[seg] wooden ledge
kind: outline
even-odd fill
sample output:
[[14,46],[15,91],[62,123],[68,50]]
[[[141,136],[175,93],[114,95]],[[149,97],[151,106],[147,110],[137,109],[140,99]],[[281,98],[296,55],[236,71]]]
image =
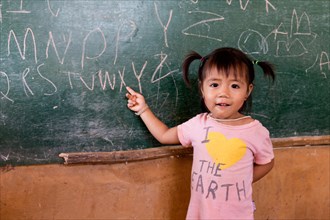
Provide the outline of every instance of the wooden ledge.
[[[187,148],[178,145],[176,146],[168,146],[152,148],[136,150],[125,151],[103,152],[84,152],[62,153],[58,156],[64,159],[64,164],[108,164],[126,162],[132,162],[139,161],[148,160],[167,157],[181,157],[193,154],[193,150],[191,147]],[[326,145],[330,145],[330,135],[325,136],[303,136],[297,137],[277,138],[273,138],[272,141],[274,148],[291,147],[314,146]]]
[[296,137],[276,138],[272,138],[272,141],[274,148],[287,147],[297,147],[306,146],[325,145],[330,145],[330,135],[325,135],[327,136],[302,136]]

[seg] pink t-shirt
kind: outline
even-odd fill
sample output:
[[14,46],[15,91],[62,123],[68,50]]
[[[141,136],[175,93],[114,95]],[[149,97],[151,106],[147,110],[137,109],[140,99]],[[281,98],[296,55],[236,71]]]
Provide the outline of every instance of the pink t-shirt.
[[186,122],[178,126],[178,134],[180,142],[184,146],[194,146],[193,164],[191,174],[191,195],[189,207],[187,215],[187,219],[254,219],[254,211],[252,199],[253,164],[267,164],[274,158],[273,149],[268,130],[257,120],[241,126],[231,126],[222,124],[207,116],[207,112],[198,115]]

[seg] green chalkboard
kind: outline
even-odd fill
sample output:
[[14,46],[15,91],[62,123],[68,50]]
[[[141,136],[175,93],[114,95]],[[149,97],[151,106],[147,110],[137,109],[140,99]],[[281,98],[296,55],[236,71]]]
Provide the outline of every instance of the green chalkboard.
[[62,152],[111,151],[149,148],[161,145],[147,131],[141,120],[126,108],[125,89],[126,84],[144,94],[150,106],[161,119],[170,126],[183,122],[199,112],[199,100],[196,84],[190,89],[184,85],[181,74],[181,61],[191,49],[205,55],[215,48],[227,46],[239,48],[255,59],[272,61],[277,68],[277,80],[274,86],[269,87],[269,82],[264,79],[259,68],[256,81],[252,116],[263,122],[269,129],[273,137],[279,137],[329,134],[330,85],[329,14],[330,8],[328,0],[309,1],[305,0],[282,1],[278,0],[255,1],[243,0],[231,1],[201,0],[171,0],[161,1],[141,0],[133,1],[117,0],[1,0],[0,8],[0,165],[38,164],[59,162],[58,154]]

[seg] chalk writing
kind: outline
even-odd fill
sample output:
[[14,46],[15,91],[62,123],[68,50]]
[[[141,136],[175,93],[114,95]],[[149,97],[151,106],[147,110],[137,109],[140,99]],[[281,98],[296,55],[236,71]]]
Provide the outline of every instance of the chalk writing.
[[[276,45],[275,56],[280,57],[298,57],[310,52],[305,45],[306,40],[300,38],[304,36],[311,37],[311,41],[316,38],[316,34],[312,32],[310,19],[308,14],[305,11],[298,15],[297,10],[293,9],[291,17],[290,31],[285,30],[283,23],[279,23],[275,29],[268,34],[264,34],[258,31],[251,29],[242,32],[238,41],[238,47],[250,54],[266,54],[270,52],[269,41],[272,36]],[[8,31],[7,52],[7,56],[10,58],[16,49],[22,60],[26,60],[28,55],[33,57],[36,64],[43,57],[38,57],[38,48],[36,37],[32,28],[26,27],[23,39],[17,35],[17,30],[12,29]],[[82,48],[81,53],[81,69],[84,70],[86,61],[94,61],[101,57],[106,51],[108,47],[106,37],[104,31],[99,26],[86,34],[81,43]],[[47,45],[45,49],[45,58],[49,59],[51,47],[60,65],[64,65],[72,44],[72,30],[58,38],[58,33],[55,38],[53,31],[49,31]],[[211,23],[218,22],[224,22],[225,18],[219,14],[207,11],[188,11],[188,14],[198,14],[212,17],[207,19],[202,19],[182,29],[182,35],[193,36],[210,40],[222,41],[221,37],[192,32],[193,28],[197,28],[204,25],[211,29]],[[113,72],[111,77],[110,72],[105,70],[97,70],[100,87],[105,90],[109,84],[111,91],[115,89],[117,80],[120,80],[119,90],[121,91],[126,84],[125,79],[125,65],[121,70],[117,70],[119,78]],[[117,31],[115,39],[115,48],[114,65],[118,61],[119,41],[130,39],[136,35],[138,28],[134,20],[129,20],[126,22],[122,22]],[[179,71],[178,69],[172,70],[167,61],[169,57],[167,53],[155,54],[155,57],[159,57],[160,61],[152,74],[150,82],[155,83]],[[78,77],[84,87],[91,91],[95,90],[95,74],[91,75],[89,84],[80,73],[69,71],[61,71],[68,75],[69,87],[73,90],[72,76]],[[173,10],[169,10],[169,16],[165,25],[160,17],[160,10],[157,4],[153,3],[157,19],[163,29],[164,41],[165,47],[169,48],[167,31],[172,20]],[[22,87],[26,96],[35,95],[35,91],[31,88],[27,78],[31,75],[31,71],[30,67],[25,67],[20,74],[22,83]],[[329,60],[327,52],[322,51],[320,54],[316,55],[315,62],[304,71],[308,72],[319,60],[320,72],[326,79],[326,74],[323,70],[326,65],[329,69]],[[1,70],[1,76],[6,85],[1,92],[1,100],[15,101],[10,96],[10,76]],[[12,1],[5,13],[32,13],[24,8],[24,0]],[[40,70],[42,67],[46,69],[45,63],[37,65],[37,74],[54,89],[42,94],[49,96],[53,95],[58,91],[56,83],[43,75]],[[136,79],[140,93],[142,89],[141,79],[149,61],[145,61],[139,72],[137,71],[135,62],[131,62],[132,70]],[[60,8],[53,10],[51,6],[50,0],[46,0],[47,8],[53,17],[59,17]],[[239,1],[241,10],[247,10],[247,6],[252,2],[248,1]],[[276,11],[276,7],[269,0],[265,0],[267,14],[269,7]],[[91,49],[97,39],[98,46],[98,50]],[[164,65],[169,69],[164,75],[163,70]],[[286,36],[286,41],[281,40],[279,36]],[[27,53],[28,48],[32,48],[32,53]],[[232,0],[227,0],[228,5],[232,4]],[[199,1],[191,1],[196,5]],[[0,19],[2,23],[2,13],[0,13]],[[250,47],[253,43],[257,47]]]
[[224,21],[224,17],[215,13],[210,12],[206,11],[189,11],[188,13],[192,14],[193,13],[198,13],[208,15],[212,15],[217,18],[204,19],[187,27],[182,30],[182,32],[184,35],[193,36],[210,39],[218,41],[222,41],[221,38],[217,37],[210,36],[203,34],[199,34],[188,31],[194,27],[198,27],[202,25],[206,25],[210,28],[209,23],[214,22]]
[[328,53],[327,53],[324,51],[323,50],[320,54],[320,56],[318,53],[313,64],[304,71],[307,73],[314,67],[317,66],[319,67],[319,70],[318,70],[323,77],[326,78],[327,78],[327,72],[329,75],[330,69],[330,62]]
[[28,10],[24,10],[23,8],[24,2],[24,0],[12,0],[12,4],[13,3],[19,2],[19,8],[15,10],[16,9],[8,10],[7,9],[7,13],[21,13],[23,14],[30,13],[32,12]]
[[[93,91],[95,88],[95,77],[97,76],[99,80],[102,90],[106,90],[108,84],[111,90],[115,90],[117,79],[116,74],[112,74],[112,78],[110,75],[110,72],[108,71],[99,70],[97,74],[92,74],[90,78],[91,80],[90,84],[87,83],[86,78],[81,75],[81,73],[77,72],[63,71],[67,76],[69,85],[72,90],[74,88],[73,79],[78,79],[88,90]],[[35,94],[29,84],[27,80],[28,76],[31,75],[31,69],[27,67],[20,73],[23,87],[25,93],[27,97],[31,95],[34,96]],[[41,69],[45,64],[43,63],[37,66],[37,72],[39,76],[53,88],[53,91],[44,93],[44,95],[50,96],[55,94],[58,90],[56,84],[48,78],[43,75]],[[141,78],[146,67],[148,63],[146,60],[145,62],[139,71],[136,70],[136,66],[134,62],[132,62],[132,70],[137,80],[139,87],[141,93],[142,91]],[[118,74],[120,82],[120,91],[122,91],[123,87],[127,85],[124,78],[125,74],[125,66],[122,70],[118,70]],[[1,72],[1,76],[5,78],[8,86],[6,92],[1,92],[3,97],[2,98],[10,99],[8,96],[10,88],[10,82],[8,76],[5,72]],[[153,75],[155,75],[159,70],[164,63],[166,59],[165,57],[157,67]],[[165,75],[160,78],[164,78],[173,73],[179,70],[175,70],[169,72]],[[155,79],[153,77],[151,80],[158,81],[161,79]],[[33,77],[32,80],[36,80]]]
[[33,91],[32,91],[27,82],[25,78],[27,77],[30,71],[30,68],[25,68],[25,70],[21,73],[21,77],[23,85],[24,91],[27,97],[30,95],[28,94],[33,95],[34,95]]
[[[286,30],[283,23],[278,24],[277,27],[268,34],[263,34],[253,29],[249,29],[241,33],[238,42],[238,47],[242,50],[250,54],[266,54],[270,52],[270,45],[275,45],[275,50],[274,52],[276,57],[300,57],[309,52],[308,48],[306,47],[304,42],[310,42],[314,40],[317,36],[311,31],[309,15],[305,12],[303,12],[299,19],[295,8],[292,13],[290,27],[290,31]],[[302,37],[309,38],[307,40]],[[282,38],[279,37],[284,37],[284,41]]]
[[88,90],[93,91],[94,89],[95,75],[92,75],[92,82],[91,86],[88,86],[88,85],[82,76],[79,76],[79,77],[81,81],[85,86]]
[[144,70],[145,69],[147,65],[147,61],[146,60],[142,67],[139,74],[137,74],[135,67],[134,62],[132,62],[132,67],[134,74],[138,81],[139,89],[140,93],[142,93],[142,91],[141,80],[140,80]]
[[[242,10],[246,10],[248,3],[249,5],[249,0],[246,0],[245,5],[244,2],[242,0],[238,1],[240,2],[240,7]],[[231,5],[231,1],[226,1],[229,2],[230,2]]]
[[[107,44],[106,41],[103,31],[99,28],[96,28],[96,29],[92,31],[87,34],[83,41],[83,46],[81,60],[81,68],[84,69],[84,65],[85,59],[92,60],[94,60],[101,56],[105,51],[106,49]],[[100,34],[102,38],[102,42],[100,42],[102,46],[100,47],[102,48],[98,54],[96,53],[97,54],[93,57],[87,56],[86,53],[86,45],[90,36],[91,36],[95,33],[96,33]]]
[[[241,50],[246,52],[250,54],[267,54],[268,50],[268,43],[266,39],[262,34],[255,30],[247,30],[243,32],[242,32],[240,36],[239,35],[238,46]],[[253,45],[255,46],[250,46]]]
[[37,56],[37,48],[36,43],[35,36],[31,28],[27,28],[25,32],[23,43],[23,52],[22,50],[19,43],[17,38],[15,32],[12,30],[9,31],[7,49],[8,47],[8,57],[11,53],[11,42],[12,38],[14,38],[17,48],[22,59],[25,60],[26,58],[25,54],[26,56],[27,41],[27,37],[29,36],[31,37],[34,53],[35,64],[38,61]]
[[[282,22],[273,31],[268,34],[263,34],[253,29],[249,29],[241,33],[238,42],[238,47],[250,54],[265,54],[269,53],[269,47],[271,36],[275,40],[276,46],[275,55],[279,57],[298,57],[308,53],[308,49],[304,44],[305,40],[298,38],[302,36],[308,36],[315,40],[316,34],[312,33],[309,15],[303,11],[299,17],[296,9],[293,9],[291,19],[290,31],[286,31]],[[17,35],[17,31],[12,29],[8,31],[7,52],[7,56],[10,57],[16,49],[22,60],[26,60],[28,54],[33,56],[35,64],[43,57],[38,57],[38,46],[34,31],[30,27],[26,27],[23,39]],[[101,58],[108,48],[107,40],[104,31],[99,26],[86,34],[81,43],[82,47],[80,65],[83,71],[87,61],[93,61]],[[47,43],[45,49],[45,57],[47,60],[50,56],[51,47],[60,65],[64,65],[67,55],[70,51],[71,46],[73,42],[72,37],[72,31],[69,31],[61,37],[57,34],[55,37],[53,31],[49,31]],[[205,16],[213,16],[208,19],[203,19],[192,24],[182,30],[182,34],[211,40],[222,41],[221,37],[192,32],[192,28],[197,28],[205,25],[210,29],[212,28],[211,23],[218,22],[224,22],[225,18],[219,14],[206,11],[188,11],[188,14],[199,14]],[[96,70],[102,91],[106,89],[108,84],[111,90],[114,90],[116,86],[116,80],[120,80],[119,90],[121,91],[126,84],[124,77],[126,67],[124,65],[121,70],[117,70],[119,78],[113,73],[111,78],[109,71],[104,70]],[[136,24],[132,19],[127,22],[122,22],[117,31],[115,39],[115,48],[114,65],[118,61],[119,41],[130,39],[136,35],[138,29]],[[155,57],[159,57],[160,61],[152,74],[150,82],[155,83],[179,71],[178,69],[172,70],[167,61],[169,57],[167,53],[155,54]],[[89,84],[80,73],[69,71],[63,71],[68,75],[69,87],[73,90],[72,76],[77,76],[84,87],[91,91],[95,90],[95,73],[90,78]],[[157,19],[163,29],[165,47],[169,47],[167,32],[172,19],[173,10],[169,10],[169,16],[166,25],[163,22],[160,17],[158,5],[153,3]],[[36,95],[29,83],[27,78],[31,73],[31,69],[27,66],[20,74],[24,92],[27,97]],[[45,63],[37,65],[37,72],[39,76],[53,88],[52,91],[43,93],[44,95],[49,96],[53,95],[58,91],[56,83],[43,75],[40,71],[41,66],[45,68]],[[139,72],[136,69],[136,64],[131,62],[132,70],[136,79],[140,92],[142,92],[142,86],[141,79],[149,61],[145,61]],[[10,77],[2,70],[1,75],[6,82],[8,88],[1,92],[2,100],[15,101],[9,97],[10,91]],[[304,71],[308,72],[314,65],[320,57],[320,70],[326,78],[326,74],[322,71],[323,66],[328,65],[328,57],[326,52],[322,52],[320,56],[316,56],[315,63]],[[24,0],[19,1],[18,10],[7,10],[6,13],[32,12],[24,9]],[[59,8],[54,12],[51,7],[50,1],[47,0],[47,7],[53,17],[58,17],[60,10]],[[240,1],[241,10],[246,10],[250,1]],[[98,46],[98,50],[91,49],[97,39]],[[265,1],[267,6],[271,7],[276,10],[270,1]],[[279,39],[280,35],[285,36],[287,40],[285,41]],[[163,66],[168,68],[167,72],[163,73]],[[27,53],[28,48],[31,48],[33,53]],[[228,6],[232,4],[232,1],[227,1]],[[257,47],[250,47],[253,43]]]
[[60,9],[58,8],[56,12],[54,12],[51,6],[50,1],[51,0],[45,0],[47,1],[48,9],[52,15],[52,16],[57,17],[58,17]]
[[[324,75],[326,74],[322,71],[330,71],[330,62],[328,54],[326,52],[322,51],[321,53],[320,60],[320,69],[323,73]],[[325,69],[324,67],[325,65]]]
[[[88,90],[93,91],[95,88],[95,77],[97,76],[99,80],[98,81],[100,86],[102,90],[106,90],[108,84],[110,88],[109,89],[114,90],[116,86],[116,79],[117,79],[115,74],[112,74],[112,78],[110,75],[111,74],[109,71],[99,70],[97,74],[92,74],[91,77],[91,82],[90,86],[86,81],[87,77],[83,77],[81,73],[73,72],[69,72],[71,71],[65,72],[66,71],[62,72],[67,75],[68,80],[70,88],[74,89],[73,79],[78,79],[78,82],[81,82]],[[120,71],[118,71],[120,76],[122,77]],[[123,83],[123,78],[121,78],[121,83]]]
[[[98,75],[100,84],[102,89],[105,90],[106,88],[107,83],[106,83],[107,81],[110,87],[112,91],[113,90],[115,89],[116,76],[114,73],[112,76],[112,80],[111,82],[111,78],[108,71],[105,71],[104,77],[104,81],[103,78],[102,70],[99,70],[99,71]],[[120,73],[119,71],[119,74],[121,77]],[[122,77],[121,78],[122,80]]]
[[57,88],[55,84],[49,79],[47,78],[43,75],[42,74],[40,71],[40,67],[44,66],[44,62],[43,64],[38,65],[37,70],[38,73],[41,77],[43,79],[46,81],[53,87],[54,91],[51,93],[44,93],[44,95],[49,96],[55,94],[57,92]]
[[[5,72],[0,71],[1,76],[0,74],[0,76],[5,78],[6,86],[5,85],[6,89],[6,91],[5,92],[1,91],[0,92],[2,96],[1,99],[5,99],[10,101],[13,102],[14,102],[13,100],[8,97],[8,96],[10,89],[9,77],[8,76]],[[2,86],[0,87],[1,89],[2,87]]]
[[[296,10],[296,9],[294,9],[292,13],[291,24],[290,38],[293,35],[311,35],[310,20],[308,15],[304,11],[302,14],[299,19]],[[303,30],[306,29],[305,31]]]
[[[242,0],[239,1],[240,5],[240,10],[241,8],[244,12],[246,10],[248,5],[249,5],[250,1],[251,0],[246,0],[245,2]],[[274,10],[276,10],[275,6],[269,1],[271,0],[265,0],[265,5],[267,6],[265,6],[267,14],[269,11],[269,7],[270,7]],[[230,5],[231,5],[233,0],[226,0],[227,4]]]
[[269,11],[269,7],[270,7],[274,10],[276,11],[276,9],[274,5],[268,0],[265,0],[266,4],[266,10],[267,14]]
[[167,54],[163,54],[163,52],[159,53],[161,54],[154,55],[160,57],[160,62],[158,66],[156,68],[151,78],[151,83],[154,83],[170,75],[171,74],[172,74],[179,71],[178,69],[174,70],[171,70],[167,73],[157,78],[156,79],[156,74],[160,71],[161,71],[164,64],[168,57],[168,55]]
[[2,23],[2,5],[0,1],[0,23]]
[[5,156],[1,154],[0,155],[1,159],[5,161],[7,161],[9,159],[10,153],[9,153]]
[[[290,35],[288,35],[288,40],[286,41],[277,41],[276,57],[277,56],[284,56],[289,57],[296,56],[300,56],[306,53],[308,53],[308,49],[305,46],[302,40],[303,39],[298,38],[299,35],[303,35],[310,36],[314,40],[316,36],[311,32],[309,16],[304,12],[302,14],[300,18],[299,19],[295,8],[292,13],[290,29]],[[297,36],[297,37],[292,40],[293,36]]]
[[[63,37],[63,43],[66,43],[66,46],[61,59],[55,42],[54,39],[52,32],[49,32],[49,38],[47,43],[46,52],[46,58],[50,57],[49,56],[49,47],[51,44],[53,48],[57,58],[58,58],[59,63],[62,64],[64,63],[65,56],[67,53],[69,47],[71,43],[71,38],[72,34],[73,33],[69,32],[69,36],[67,40],[64,34]],[[82,64],[83,66],[83,63]]]
[[122,71],[118,70],[118,72],[120,79],[121,83],[120,84],[120,93],[122,91],[123,87],[126,87],[127,85],[124,80],[125,70],[125,66],[124,66]]
[[168,27],[171,21],[172,17],[173,10],[170,10],[169,15],[169,17],[166,25],[164,25],[160,18],[158,10],[157,5],[158,4],[154,3],[156,15],[157,15],[157,18],[159,22],[163,28],[164,36],[165,46],[168,47],[169,47],[168,44],[167,33]]

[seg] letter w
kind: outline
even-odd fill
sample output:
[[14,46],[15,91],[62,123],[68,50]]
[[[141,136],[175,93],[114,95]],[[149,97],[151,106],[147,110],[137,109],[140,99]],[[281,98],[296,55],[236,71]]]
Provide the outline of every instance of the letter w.
[[103,81],[102,70],[99,70],[99,74],[98,74],[101,86],[104,91],[106,88],[107,83],[106,83],[107,81],[112,90],[114,90],[115,86],[115,80],[116,78],[114,73],[113,76],[113,81],[111,82],[110,76],[108,71],[105,71],[104,79],[104,83]]

